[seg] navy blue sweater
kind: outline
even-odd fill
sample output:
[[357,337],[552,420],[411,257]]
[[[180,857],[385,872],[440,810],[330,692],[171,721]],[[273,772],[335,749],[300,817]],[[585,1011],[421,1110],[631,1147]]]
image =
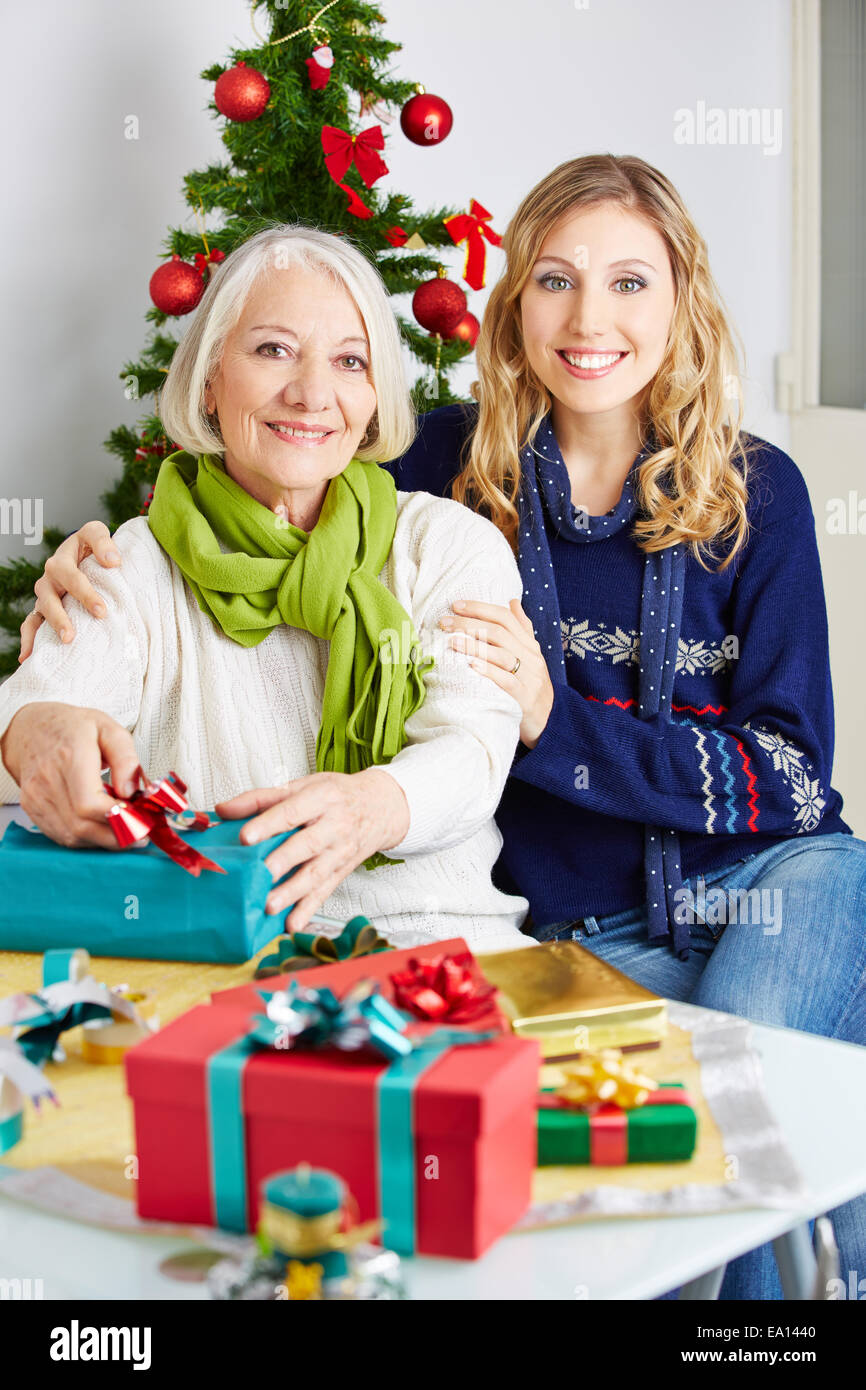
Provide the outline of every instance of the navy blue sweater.
[[[537,926],[635,907],[645,900],[643,825],[648,822],[680,832],[683,877],[731,863],[793,836],[851,831],[840,816],[842,798],[830,785],[834,734],[826,614],[812,510],[803,476],[785,452],[754,438],[749,477],[750,540],[724,572],[706,571],[689,555],[670,722],[637,719],[638,641],[644,558],[626,527],[593,545],[579,545],[548,532],[559,600],[568,686],[558,686],[548,725],[532,751],[520,743],[496,818],[505,841],[494,877],[501,889],[526,895]],[[404,456],[387,465],[399,488],[448,496],[461,465],[460,452],[478,417],[473,404],[445,406],[420,417],[418,436]]]

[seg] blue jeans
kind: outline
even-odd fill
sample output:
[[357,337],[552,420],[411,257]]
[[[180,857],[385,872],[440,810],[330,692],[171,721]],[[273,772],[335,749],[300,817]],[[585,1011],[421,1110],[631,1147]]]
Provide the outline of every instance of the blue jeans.
[[[694,898],[689,959],[681,962],[667,945],[649,945],[644,907],[592,919],[529,929],[537,940],[574,939],[645,986],[666,997],[736,1014],[757,1022],[785,1026],[857,1044],[866,1045],[866,843],[846,833],[788,840],[727,867],[685,881]],[[729,1264],[720,1293],[721,1299],[778,1299],[783,1297],[771,1245],[764,1245]],[[830,1212],[839,1246],[843,1280],[848,1269],[866,1272],[866,1194]],[[729,891],[760,890],[749,898],[750,911],[725,925],[725,911],[717,909],[723,895],[709,891],[713,888]]]

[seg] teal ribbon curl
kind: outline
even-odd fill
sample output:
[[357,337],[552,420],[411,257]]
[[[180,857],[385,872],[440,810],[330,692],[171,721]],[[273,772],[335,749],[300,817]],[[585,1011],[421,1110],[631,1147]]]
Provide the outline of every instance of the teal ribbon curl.
[[[112,1013],[108,1007],[93,1003],[80,1002],[55,1010],[45,1007],[43,1013],[26,1019],[26,1031],[19,1035],[17,1041],[26,1058],[39,1067],[51,1058],[62,1033],[80,1025],[98,1019],[112,1019]],[[33,995],[37,1002],[45,1004],[40,995]]]

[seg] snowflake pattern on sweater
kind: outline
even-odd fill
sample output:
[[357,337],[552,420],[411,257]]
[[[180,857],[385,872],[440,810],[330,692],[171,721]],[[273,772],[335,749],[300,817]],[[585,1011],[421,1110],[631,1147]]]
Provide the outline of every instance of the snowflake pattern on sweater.
[[[597,627],[591,627],[588,618],[561,618],[563,648],[566,654],[572,654],[585,661],[590,656],[597,661],[608,660],[614,665],[624,662],[638,666],[640,662],[640,637],[637,631],[616,626],[611,632],[602,621]],[[731,664],[722,648],[705,639],[694,639],[679,637],[676,670],[690,675],[719,674],[727,670]]]
[[[688,707],[673,705],[675,722],[689,726],[695,738],[702,803],[706,813],[705,834],[759,831],[761,797],[754,764],[741,740],[715,728],[713,722],[726,712],[726,706],[704,706],[699,712],[705,718],[699,724],[682,715]],[[819,825],[827,803],[823,788],[803,750],[770,726],[746,720],[742,727],[753,732],[758,746],[767,755],[773,773],[785,779],[793,804],[792,829],[798,834],[809,833]],[[611,629],[603,620],[592,626],[588,617],[561,618],[563,652],[585,661],[608,662],[612,665],[640,666],[640,632],[614,624]],[[675,672],[693,676],[722,676],[734,666],[723,647],[708,639],[679,637]],[[748,782],[746,794],[735,795],[734,770],[739,766]],[[633,703],[616,701],[622,708]],[[759,769],[764,776],[768,768]]]
[[805,763],[805,754],[794,743],[784,738],[778,731],[761,724],[756,724],[746,721],[743,727],[753,730],[757,742],[770,759],[774,772],[781,773],[789,785],[795,808],[794,819],[798,835],[815,829],[820,822],[826,806],[826,800],[819,779],[808,776],[814,770],[812,763]]

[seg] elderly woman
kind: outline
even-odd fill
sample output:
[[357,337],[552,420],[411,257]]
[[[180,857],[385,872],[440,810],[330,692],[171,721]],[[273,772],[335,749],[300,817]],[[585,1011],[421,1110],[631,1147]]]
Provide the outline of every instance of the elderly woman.
[[18,802],[44,832],[61,844],[115,846],[104,816],[110,799],[99,774],[107,766],[117,792],[130,794],[139,764],[149,776],[175,769],[188,785],[191,803],[230,818],[251,818],[239,833],[246,844],[300,826],[266,861],[274,879],[266,910],[284,913],[288,930],[303,929],[318,910],[342,920],[363,912],[398,946],[461,934],[482,950],[532,943],[518,932],[529,904],[495,889],[490,876],[502,842],[493,818],[518,741],[521,706],[435,636],[454,600],[480,597],[495,605],[519,598],[523,588],[509,545],[492,524],[451,499],[400,490],[379,463],[405,452],[414,432],[397,327],[378,271],[343,237],[284,225],[257,234],[230,255],[212,279],[171,365],[161,399],[163,426],[182,449],[163,462],[148,515],[126,522],[113,536],[123,568],[84,567],[106,601],[101,621],[68,596],[64,603],[79,635],[67,649],[46,624],[27,663],[0,690],[0,802]]

